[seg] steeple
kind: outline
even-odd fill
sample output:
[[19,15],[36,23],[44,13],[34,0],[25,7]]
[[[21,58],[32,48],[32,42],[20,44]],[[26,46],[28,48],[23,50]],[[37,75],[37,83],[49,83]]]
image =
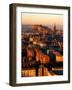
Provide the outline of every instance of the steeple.
[[54,34],[56,34],[57,28],[56,30],[56,25],[54,23]]
[[54,31],[56,31],[56,25],[54,23]]

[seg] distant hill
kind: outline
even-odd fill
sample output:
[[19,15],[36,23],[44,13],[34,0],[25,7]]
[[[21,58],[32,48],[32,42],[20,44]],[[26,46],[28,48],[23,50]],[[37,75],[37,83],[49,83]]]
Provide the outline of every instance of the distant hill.
[[32,25],[22,25],[22,31],[24,32],[31,33],[29,32],[37,33],[37,31],[34,31],[32,27]]

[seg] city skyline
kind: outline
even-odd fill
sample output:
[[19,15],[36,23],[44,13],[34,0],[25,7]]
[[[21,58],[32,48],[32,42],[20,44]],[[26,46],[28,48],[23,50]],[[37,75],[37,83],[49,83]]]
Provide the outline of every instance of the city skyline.
[[42,14],[28,13],[22,13],[21,17],[21,21],[22,25],[32,25],[36,24],[41,25],[39,24],[49,26],[51,28],[53,28],[54,25],[58,26],[57,27],[57,29],[63,29],[63,15],[56,14],[58,15],[54,14]]

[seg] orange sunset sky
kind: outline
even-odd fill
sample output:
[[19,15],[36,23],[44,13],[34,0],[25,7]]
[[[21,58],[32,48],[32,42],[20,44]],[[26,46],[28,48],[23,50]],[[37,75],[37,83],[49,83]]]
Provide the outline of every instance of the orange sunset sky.
[[53,14],[38,14],[26,13],[22,13],[22,19],[21,17],[22,24],[44,24],[49,25],[47,24],[51,25],[55,25],[53,24],[59,25],[63,25],[63,15]]

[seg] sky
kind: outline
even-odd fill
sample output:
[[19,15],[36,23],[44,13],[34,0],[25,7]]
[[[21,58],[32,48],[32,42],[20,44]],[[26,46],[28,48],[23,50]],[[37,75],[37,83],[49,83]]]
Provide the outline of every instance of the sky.
[[40,24],[44,25],[48,25],[53,26],[54,24],[58,26],[60,28],[62,28],[63,24],[63,15],[55,14],[41,14],[37,13],[39,14],[35,13],[22,13],[22,19],[21,17],[22,24],[31,24],[31,25],[35,24],[39,24],[40,26]]

